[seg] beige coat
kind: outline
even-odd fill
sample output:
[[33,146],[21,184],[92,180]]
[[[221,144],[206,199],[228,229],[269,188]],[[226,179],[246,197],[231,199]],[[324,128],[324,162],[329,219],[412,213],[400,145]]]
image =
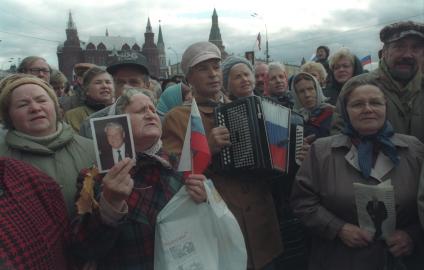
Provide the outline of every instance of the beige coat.
[[[414,136],[424,143],[424,81],[421,72],[417,72],[416,76],[404,87],[402,88],[392,79],[387,71],[383,62],[381,62],[379,68],[369,73],[363,74],[358,76],[369,76],[384,93],[387,99],[387,120],[389,120],[393,127],[395,132]],[[334,133],[341,129],[343,122],[340,115],[336,121],[336,128],[332,131]],[[337,103],[337,111],[340,112],[340,102]],[[343,96],[341,92],[339,96]]]
[[[258,179],[249,175],[228,175],[210,170],[206,170],[205,174],[208,178],[212,179],[217,189],[236,218],[239,224],[245,239],[246,247],[248,254],[248,268],[260,269],[270,262],[282,252],[282,246],[281,239],[275,207],[271,193],[270,184],[266,179]],[[183,143],[189,117],[190,113],[190,106],[183,106],[172,109],[166,116],[163,125],[163,134],[162,138],[164,149],[171,153],[180,154]],[[201,106],[202,100],[196,97],[206,134],[208,135],[214,126],[214,107]]]
[[[422,246],[424,242],[424,234],[419,225],[416,200],[419,176],[422,162],[424,158],[424,145],[414,137],[400,134],[395,134],[391,139],[397,148],[401,163],[396,167],[384,154],[380,153],[371,174],[371,179],[365,180],[359,170],[357,150],[351,143],[348,137],[341,134],[317,140],[312,146],[297,174],[292,193],[291,203],[295,213],[307,227],[313,235],[310,265],[309,269],[342,270],[368,270],[383,269],[381,264],[383,259],[383,241],[376,242],[365,248],[349,248],[337,236],[340,229],[345,223],[358,224],[353,189],[353,182],[359,182],[374,185],[391,179],[395,192],[396,214],[397,229],[405,231],[410,235],[416,247]],[[423,249],[416,248],[413,255],[405,258],[404,262],[410,265],[420,266],[407,269],[421,269],[424,262]],[[412,262],[415,260],[420,260],[421,265]]]

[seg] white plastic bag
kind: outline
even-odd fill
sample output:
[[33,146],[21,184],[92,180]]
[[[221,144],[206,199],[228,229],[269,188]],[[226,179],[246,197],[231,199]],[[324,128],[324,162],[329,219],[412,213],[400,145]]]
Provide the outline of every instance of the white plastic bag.
[[155,238],[155,246],[154,269],[159,270],[243,270],[247,269],[247,254],[243,236],[239,226],[235,218],[215,188],[211,180],[204,181],[204,183],[208,199],[207,203],[196,204],[191,198],[184,187],[179,190],[158,215],[157,220]]

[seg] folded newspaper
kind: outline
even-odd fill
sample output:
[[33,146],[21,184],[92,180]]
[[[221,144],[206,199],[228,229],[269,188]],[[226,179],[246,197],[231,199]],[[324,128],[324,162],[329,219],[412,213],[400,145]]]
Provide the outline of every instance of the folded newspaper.
[[377,185],[370,185],[359,183],[353,183],[356,204],[358,217],[359,226],[374,234],[374,239],[385,239],[391,235],[395,231],[396,221],[395,205],[394,190],[390,179],[389,179]]

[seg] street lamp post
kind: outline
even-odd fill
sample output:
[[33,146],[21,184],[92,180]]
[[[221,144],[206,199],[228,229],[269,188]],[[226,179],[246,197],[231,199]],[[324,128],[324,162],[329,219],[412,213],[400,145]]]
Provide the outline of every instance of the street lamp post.
[[178,55],[176,51],[172,47],[168,47],[168,50],[170,50],[175,54],[177,69],[177,76],[179,73],[179,68]]
[[264,23],[266,32],[266,53],[265,51],[266,57],[266,62],[268,65],[269,61],[269,57],[270,58],[269,54],[268,37],[267,29],[267,25],[263,17],[258,14],[258,13],[255,12],[251,14],[252,17],[261,19]]

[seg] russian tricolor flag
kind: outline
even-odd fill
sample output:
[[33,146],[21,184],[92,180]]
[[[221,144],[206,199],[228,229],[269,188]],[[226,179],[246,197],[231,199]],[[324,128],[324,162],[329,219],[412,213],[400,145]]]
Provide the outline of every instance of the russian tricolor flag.
[[364,57],[360,60],[362,65],[363,66],[364,66],[368,64],[371,64],[371,55],[368,55]]
[[193,97],[191,108],[191,112],[188,123],[183,147],[178,168],[178,171],[185,172],[190,172],[194,174],[202,174],[209,165],[211,160],[211,156],[210,151],[201,118],[195,99]]

